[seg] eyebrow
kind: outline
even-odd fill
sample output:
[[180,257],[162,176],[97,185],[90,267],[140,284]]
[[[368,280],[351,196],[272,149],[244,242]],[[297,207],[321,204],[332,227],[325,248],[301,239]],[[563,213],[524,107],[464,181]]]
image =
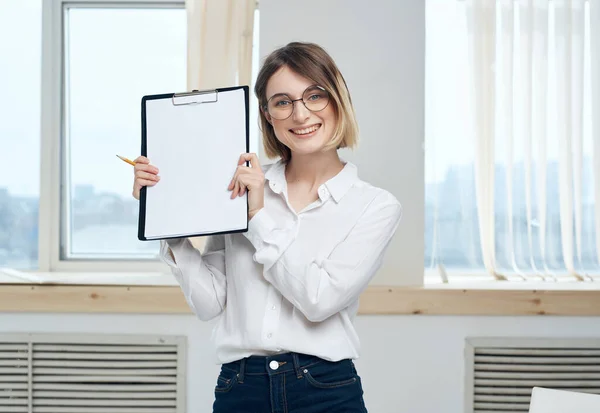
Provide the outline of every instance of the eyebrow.
[[272,95],[271,97],[267,98],[267,101],[273,98],[273,97],[282,96],[288,96],[289,98],[289,94],[284,92],[279,92],[277,93]]

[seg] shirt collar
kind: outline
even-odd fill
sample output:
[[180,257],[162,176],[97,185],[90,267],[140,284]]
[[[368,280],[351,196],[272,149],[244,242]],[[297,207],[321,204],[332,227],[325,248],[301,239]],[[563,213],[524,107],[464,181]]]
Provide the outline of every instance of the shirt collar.
[[355,165],[349,162],[345,162],[344,168],[335,176],[325,183],[325,184],[335,201],[339,203],[343,197],[350,189],[355,183],[358,180],[357,169]]
[[[344,168],[335,176],[322,185],[320,189],[324,186],[328,189],[324,192],[319,189],[319,194],[322,199],[327,198],[322,194],[327,194],[327,190],[337,203],[338,203],[358,179],[357,170],[356,166],[349,162],[345,162]],[[265,179],[269,181],[269,185],[272,190],[277,193],[281,193],[286,186],[285,175],[285,163],[280,160],[269,167],[265,174]]]
[[279,161],[275,163],[270,165],[268,170],[265,173],[265,179],[269,182],[269,186],[273,192],[280,194],[286,186],[285,175],[285,164],[281,159]]

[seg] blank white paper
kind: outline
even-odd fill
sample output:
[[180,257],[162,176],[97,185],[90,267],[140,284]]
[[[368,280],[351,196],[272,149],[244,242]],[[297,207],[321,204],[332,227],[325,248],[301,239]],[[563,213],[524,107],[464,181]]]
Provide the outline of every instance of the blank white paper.
[[529,413],[596,413],[600,412],[600,395],[551,389],[535,387],[533,389]]
[[174,105],[171,98],[146,101],[147,157],[159,170],[160,181],[154,186],[146,188],[145,237],[151,239],[186,236],[247,229],[247,204],[246,195],[231,200],[228,186],[235,172],[240,155],[246,152],[246,114],[244,89],[218,93],[218,102],[187,105]]

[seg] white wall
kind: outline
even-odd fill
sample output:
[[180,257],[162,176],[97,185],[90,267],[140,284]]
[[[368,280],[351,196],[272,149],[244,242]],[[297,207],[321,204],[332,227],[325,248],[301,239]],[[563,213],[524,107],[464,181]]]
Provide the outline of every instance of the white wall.
[[424,248],[424,160],[423,152],[424,120],[425,0],[379,0],[375,1],[353,0],[306,0],[298,1],[260,0],[260,55],[264,58],[269,52],[291,41],[308,41],[318,43],[330,53],[338,65],[348,84],[356,111],[361,135],[360,147],[352,153],[343,151],[343,157],[357,165],[362,179],[391,191],[403,204],[403,218],[396,236],[391,244],[383,267],[372,284],[401,285],[420,285],[423,272]]
[[[575,337],[600,338],[599,318],[549,317],[366,316],[359,316],[357,322],[358,332],[362,339],[363,355],[356,363],[363,382],[367,406],[370,413],[464,413],[464,360],[463,355],[465,338],[477,336]],[[188,337],[188,412],[210,412],[218,367],[213,361],[214,350],[210,340],[211,324],[198,321],[192,316],[143,315],[104,315],[0,314],[0,332],[45,333],[49,332],[86,333],[163,334],[184,335]]]

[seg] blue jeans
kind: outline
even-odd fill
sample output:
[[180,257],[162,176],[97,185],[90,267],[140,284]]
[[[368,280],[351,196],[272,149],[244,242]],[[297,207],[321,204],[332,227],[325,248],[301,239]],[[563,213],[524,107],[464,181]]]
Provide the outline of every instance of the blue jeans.
[[268,357],[253,356],[242,360],[223,365],[216,384],[213,413],[367,413],[364,402],[361,381],[351,360],[344,360],[337,362],[329,362],[317,357],[293,353],[287,353]]

